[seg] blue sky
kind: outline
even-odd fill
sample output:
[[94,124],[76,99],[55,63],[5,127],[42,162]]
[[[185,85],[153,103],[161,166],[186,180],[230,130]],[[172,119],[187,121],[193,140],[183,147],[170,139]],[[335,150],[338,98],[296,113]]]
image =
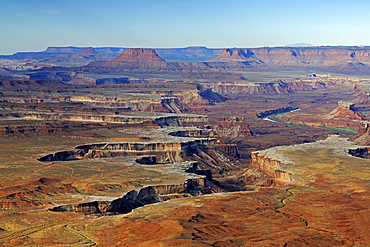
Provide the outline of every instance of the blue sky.
[[0,0],[1,7],[0,24],[0,54],[10,54],[20,51],[43,51],[49,46],[87,46],[146,47],[150,48],[173,47],[202,46],[222,48],[227,47],[245,47],[280,46],[297,43],[309,43],[313,45],[370,45],[370,1],[366,0],[306,0],[172,0]]

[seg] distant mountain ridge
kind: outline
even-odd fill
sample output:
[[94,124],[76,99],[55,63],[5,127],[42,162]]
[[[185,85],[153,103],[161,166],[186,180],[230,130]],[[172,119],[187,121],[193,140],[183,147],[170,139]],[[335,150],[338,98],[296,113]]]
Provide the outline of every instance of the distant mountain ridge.
[[[203,46],[189,46],[191,47],[179,48],[160,48],[154,49],[160,57],[168,61],[174,61],[199,62],[208,60],[217,56],[222,52],[222,49],[213,49],[207,48]],[[37,52],[18,52],[12,55],[0,55],[0,59],[9,59],[20,60],[24,59],[49,60],[54,60],[58,59],[62,57],[67,58],[74,54],[77,54],[80,50],[86,47],[76,47],[70,46],[68,47],[48,47],[45,51]],[[105,61],[118,56],[125,50],[131,48],[115,47],[98,47],[94,48],[96,52],[109,56]],[[146,49],[151,49],[149,48],[143,48]],[[97,61],[102,61],[100,60],[94,60]]]
[[[370,73],[370,46],[327,46],[295,47],[272,47],[250,48],[214,49],[199,46],[197,47],[152,49],[146,48],[128,48],[106,47],[93,48],[65,47],[50,47],[46,50],[42,52],[18,53],[8,56],[0,56],[0,58],[13,59],[34,59],[43,62],[51,62],[56,61],[69,62],[67,61],[84,63],[90,65],[84,68],[89,70],[101,67],[107,72],[111,66],[114,69],[142,70],[151,71],[159,70],[164,71],[203,71],[208,69],[225,70],[249,70],[255,68],[263,68],[268,69],[275,68],[287,68],[289,69],[307,67],[305,68],[325,69],[331,71],[359,71]],[[151,64],[147,63],[153,61],[157,63]],[[89,62],[100,62],[95,64]],[[131,51],[126,54],[125,51]]]

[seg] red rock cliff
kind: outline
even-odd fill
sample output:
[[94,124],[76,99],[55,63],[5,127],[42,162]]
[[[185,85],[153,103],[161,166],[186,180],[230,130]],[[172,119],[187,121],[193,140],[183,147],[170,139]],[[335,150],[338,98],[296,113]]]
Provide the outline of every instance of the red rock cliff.
[[154,49],[131,48],[130,48],[129,48],[124,51],[116,58],[110,60],[109,62],[116,63],[124,62],[139,63],[148,63],[165,62],[165,60],[159,57],[155,51]]

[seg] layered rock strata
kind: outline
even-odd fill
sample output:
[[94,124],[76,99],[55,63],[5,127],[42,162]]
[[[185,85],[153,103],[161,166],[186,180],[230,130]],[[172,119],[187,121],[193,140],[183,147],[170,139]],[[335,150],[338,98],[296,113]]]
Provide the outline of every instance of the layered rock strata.
[[140,207],[150,204],[166,201],[175,198],[194,196],[222,192],[222,190],[206,178],[197,178],[195,179],[188,179],[182,184],[150,186],[137,190],[133,190],[129,192],[122,197],[112,201],[96,201],[74,205],[65,205],[52,208],[51,211],[62,212],[66,211],[87,214],[101,214],[105,215],[120,214],[125,214],[130,212],[134,209]]
[[[157,142],[126,142],[104,143],[84,145],[75,147],[75,150],[65,151],[58,152],[44,156],[38,159],[40,161],[63,161],[82,159],[88,159],[127,156],[154,156],[155,158],[148,159],[148,163],[170,163],[183,161],[183,157],[188,153],[192,153],[195,150],[207,145],[214,143],[215,139],[206,138],[200,139],[185,138],[190,140],[184,140],[181,142],[163,142],[159,143]],[[140,160],[139,163],[144,163],[145,160]]]
[[210,83],[201,83],[206,88],[212,89],[212,91],[221,94],[285,94],[289,93],[286,84],[281,82],[264,83],[246,82],[214,82]]
[[220,120],[222,121],[212,122],[211,125],[218,137],[224,137],[235,138],[251,136],[253,135],[252,131],[250,129],[249,125],[245,122],[243,117],[224,117]]
[[22,119],[43,120],[63,120],[83,122],[111,123],[126,124],[133,124],[154,123],[163,126],[178,126],[183,123],[192,122],[206,122],[208,118],[202,115],[188,114],[147,114],[147,116],[134,115],[109,115],[95,114],[73,113],[64,113],[42,112],[34,112],[19,111],[15,112],[11,112],[4,115],[6,116],[10,116]]
[[[195,126],[199,129],[196,131],[202,130],[203,135],[208,132],[210,136],[216,137],[221,141],[226,138],[237,138],[242,137],[253,136],[253,132],[251,130],[249,126],[245,121],[243,117],[223,117],[220,121],[216,121],[198,122],[193,122],[183,123],[182,126]],[[184,135],[188,135],[187,133],[183,133]]]
[[[7,110],[22,110],[62,112],[65,108],[69,112],[78,112],[93,113],[93,111],[101,113],[114,113],[119,111],[124,108],[134,111],[144,111],[174,113],[187,113],[191,112],[200,113],[204,112],[203,106],[218,103],[226,100],[226,98],[199,85],[193,84],[162,82],[150,84],[150,80],[142,83],[118,85],[100,85],[102,92],[111,91],[116,88],[122,92],[118,97],[107,96],[102,93],[93,93],[86,91],[77,90],[78,86],[65,85],[59,82],[54,83],[50,82],[39,83],[38,81],[31,81],[0,80],[0,86],[4,91],[0,100],[0,107]],[[71,92],[67,93],[69,87]],[[25,92],[20,95],[20,91]]]

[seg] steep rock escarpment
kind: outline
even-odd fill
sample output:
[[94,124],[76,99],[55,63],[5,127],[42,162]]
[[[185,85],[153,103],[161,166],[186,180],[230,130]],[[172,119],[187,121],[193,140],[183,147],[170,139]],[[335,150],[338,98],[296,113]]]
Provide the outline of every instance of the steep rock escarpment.
[[245,122],[243,117],[225,117],[220,120],[222,121],[212,122],[211,125],[218,137],[223,137],[234,138],[252,136],[253,134],[248,124]]
[[[186,156],[186,153],[192,154],[195,150],[207,145],[214,143],[215,139],[205,139],[186,140],[179,142],[156,143],[152,142],[133,142],[107,143],[93,144],[78,146],[74,150],[58,152],[44,156],[38,159],[40,161],[56,161],[101,158],[115,157],[130,156],[142,156],[146,157],[150,156],[154,158],[148,160],[149,163],[170,163],[183,161],[184,156]],[[145,160],[141,159],[139,163],[143,163]]]
[[[178,131],[174,131],[169,133],[169,135],[177,136],[182,137],[217,137],[219,140],[223,138],[237,138],[242,137],[253,136],[253,133],[250,128],[248,124],[245,122],[244,117],[223,117],[220,121],[198,122],[198,125],[196,128],[188,127],[190,128],[184,128]],[[191,123],[189,122],[183,125],[191,125]],[[195,126],[197,123],[193,123]]]
[[207,133],[210,137],[216,137],[222,142],[226,138],[237,138],[242,137],[253,136],[253,133],[250,128],[248,124],[245,122],[243,117],[224,117],[219,121],[195,122],[185,122],[181,124],[181,126],[188,127],[197,127],[198,129],[196,132],[192,133],[188,131],[184,132],[172,133],[171,135],[183,136],[187,136],[198,135],[199,130],[202,130],[199,134],[201,137]]
[[286,83],[281,82],[261,83],[251,82],[214,82],[210,83],[201,83],[202,86],[206,88],[212,89],[213,92],[221,94],[285,94],[289,93]]
[[6,113],[5,116],[10,116],[22,119],[43,120],[62,120],[82,122],[108,123],[129,124],[146,124],[154,123],[163,126],[178,126],[183,123],[194,122],[205,122],[209,119],[207,117],[202,115],[188,114],[166,114],[164,113],[160,114],[156,114],[145,116],[140,116],[127,114],[117,115],[106,115],[94,113],[91,114],[87,113],[69,113],[47,112],[42,112],[16,111],[14,112]]
[[267,176],[274,178],[276,184],[280,184],[281,185],[289,182],[293,180],[292,175],[294,175],[290,172],[284,169],[284,165],[285,166],[289,164],[293,164],[292,162],[286,159],[280,159],[278,158],[265,155],[258,151],[256,151],[251,153],[251,162],[250,166],[264,172]]
[[51,211],[61,212],[66,211],[87,214],[101,214],[106,215],[130,213],[133,209],[150,204],[166,201],[175,198],[194,196],[222,192],[222,190],[206,178],[198,178],[196,179],[188,179],[183,184],[165,185],[151,186],[145,187],[139,190],[133,190],[129,192],[122,197],[112,201],[97,201],[73,205],[65,205],[52,208]]
[[343,85],[351,86],[355,86],[364,80],[354,78],[344,77],[331,77],[327,75],[321,75],[313,74],[306,77],[291,79],[281,79],[268,82],[259,83],[259,82],[238,81],[234,80],[234,82],[228,81],[224,81],[202,82],[201,85],[205,88],[210,88],[214,92],[222,94],[285,94],[290,93],[296,91],[312,91],[321,89],[337,87]]
[[370,122],[366,121],[364,121],[359,124],[359,125],[357,134],[352,138],[355,144],[368,146],[370,145]]

